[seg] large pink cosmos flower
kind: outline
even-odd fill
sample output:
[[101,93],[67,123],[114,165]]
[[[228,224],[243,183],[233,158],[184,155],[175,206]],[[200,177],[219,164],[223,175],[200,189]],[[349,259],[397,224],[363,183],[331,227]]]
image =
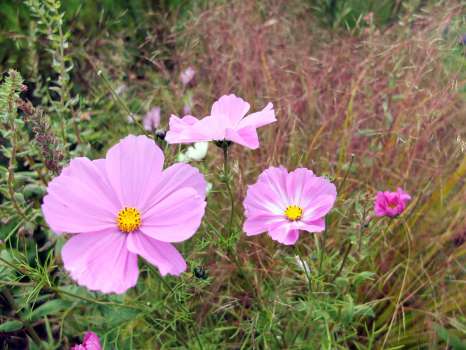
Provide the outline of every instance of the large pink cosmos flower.
[[200,120],[192,116],[188,115],[182,118],[172,115],[169,122],[169,129],[165,139],[169,144],[184,143],[191,143],[203,141],[221,141],[226,140],[231,141],[252,149],[259,148],[259,141],[256,128],[272,123],[276,121],[275,114],[272,103],[268,103],[266,107],[261,111],[246,115],[250,108],[250,104],[233,94],[223,96],[213,104],[210,116],[208,116]]
[[245,213],[246,218],[243,229],[248,236],[256,235],[266,232],[275,240],[286,245],[294,245],[298,239],[300,231],[320,232],[325,229],[325,216],[331,209],[336,199],[336,187],[325,178],[315,176],[311,170],[303,168],[299,168],[289,173],[284,167],[270,167],[261,174],[255,184],[248,187],[247,195],[244,201]]
[[405,210],[407,203],[411,200],[411,196],[400,188],[398,188],[396,192],[391,192],[387,191],[383,192],[378,192],[374,204],[374,209],[376,216],[380,217],[385,216],[391,217],[395,217],[401,214]]
[[90,331],[85,333],[82,344],[79,344],[72,347],[71,350],[102,350],[102,347],[100,343],[99,337],[93,332]]
[[163,170],[164,155],[155,142],[144,136],[130,136],[125,138],[108,150],[106,158],[92,161],[86,158],[74,158],[60,175],[50,182],[43,202],[42,209],[46,222],[56,234],[67,233],[76,234],[63,246],[62,255],[65,268],[78,283],[90,289],[107,293],[111,292],[122,293],[136,284],[138,273],[137,255],[139,255],[158,268],[161,274],[179,275],[187,268],[183,258],[170,242],[181,242],[191,237],[199,227],[205,210],[206,182],[198,170],[186,164],[175,164]]

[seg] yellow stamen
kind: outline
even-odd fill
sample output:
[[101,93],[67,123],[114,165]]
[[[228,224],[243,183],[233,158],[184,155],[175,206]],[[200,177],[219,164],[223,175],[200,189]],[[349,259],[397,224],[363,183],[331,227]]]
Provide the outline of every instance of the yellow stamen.
[[131,207],[126,207],[118,212],[117,221],[117,225],[121,232],[129,233],[138,229],[141,225],[141,215],[139,211],[135,208]]
[[288,220],[292,221],[296,221],[302,218],[303,213],[303,209],[300,207],[295,205],[291,205],[287,207],[284,213]]

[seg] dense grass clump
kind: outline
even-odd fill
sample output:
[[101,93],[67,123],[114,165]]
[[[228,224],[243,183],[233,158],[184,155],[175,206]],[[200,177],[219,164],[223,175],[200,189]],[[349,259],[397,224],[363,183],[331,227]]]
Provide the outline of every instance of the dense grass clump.
[[[15,22],[9,1],[5,4],[10,22],[0,21],[2,31],[8,32],[0,65],[5,72],[0,88],[0,345],[6,349],[60,349],[80,343],[85,331],[95,331],[105,349],[462,349],[466,347],[465,249],[466,233],[466,102],[466,49],[460,40],[466,31],[465,6],[459,1],[425,2],[357,2],[307,1],[160,2],[157,6],[136,0],[128,10],[119,1],[113,12],[93,11],[90,3],[78,8],[55,1],[29,0],[16,15],[28,19],[28,28]],[[141,260],[138,285],[121,295],[92,292],[77,284],[64,269],[60,250],[69,237],[53,234],[45,222],[40,206],[50,181],[75,157],[102,158],[110,147],[129,134],[144,134],[156,141],[164,151],[166,165],[188,158],[185,145],[168,145],[164,140],[170,114],[205,117],[214,101],[229,92],[245,98],[256,112],[272,101],[278,122],[259,129],[260,148],[253,151],[236,144],[210,143],[205,158],[202,151],[191,164],[199,169],[209,183],[206,212],[196,236],[177,246],[189,267],[180,277],[162,277],[155,267]],[[249,187],[266,167],[280,165],[292,170],[301,166],[329,179],[337,187],[337,200],[326,220],[326,231],[318,234],[303,233],[295,246],[283,246],[266,235],[247,237],[243,231],[243,201]],[[373,207],[377,191],[395,190],[401,186],[413,197],[402,216],[375,218]],[[145,129],[144,116],[159,105],[162,123]],[[186,83],[179,79],[187,67],[195,69],[194,78]],[[13,49],[14,32],[27,41]]]

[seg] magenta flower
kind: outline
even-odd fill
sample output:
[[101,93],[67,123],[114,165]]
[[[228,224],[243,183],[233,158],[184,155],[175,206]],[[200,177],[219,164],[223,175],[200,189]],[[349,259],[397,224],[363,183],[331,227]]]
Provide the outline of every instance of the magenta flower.
[[144,136],[136,136],[130,135],[108,150],[105,159],[91,160],[84,158],[74,158],[60,175],[51,181],[48,186],[48,194],[44,197],[42,209],[46,222],[55,233],[70,233],[75,235],[67,241],[62,250],[64,266],[74,280],[91,290],[120,293],[135,285],[138,277],[137,255],[159,268],[161,275],[180,275],[186,268],[185,260],[171,243],[184,241],[192,236],[199,227],[204,214],[205,204],[206,182],[197,169],[186,164],[178,163],[163,170],[164,155],[155,142]]
[[374,207],[375,215],[379,217],[386,216],[391,217],[395,217],[401,214],[405,210],[407,203],[411,200],[411,196],[400,188],[398,188],[396,192],[391,192],[387,191],[383,192],[378,192],[375,200]]
[[182,143],[191,143],[203,141],[221,141],[226,140],[235,142],[249,148],[254,149],[259,148],[259,141],[256,129],[262,126],[272,123],[276,121],[275,114],[272,103],[268,103],[266,107],[261,111],[246,115],[250,108],[250,104],[233,94],[223,96],[212,105],[211,115],[199,120],[194,117],[189,115],[182,118],[172,115],[169,124],[169,131],[167,132],[166,141],[171,144]]
[[299,168],[289,173],[284,167],[270,167],[261,174],[255,184],[248,187],[247,195],[244,201],[245,213],[246,218],[243,229],[248,236],[257,235],[267,231],[271,238],[281,243],[288,245],[294,245],[299,237],[300,231],[320,232],[325,229],[325,216],[333,206],[337,195],[335,186],[325,178],[315,176],[311,170],[303,168]]
[[91,331],[85,333],[82,344],[76,345],[71,348],[71,350],[102,350],[102,347],[100,343],[99,337],[93,332],[89,332]]
[[161,115],[161,111],[160,107],[154,107],[144,116],[143,121],[143,126],[145,130],[150,131],[157,129],[157,128],[160,124]]
[[180,80],[184,86],[188,85],[192,80],[194,77],[196,72],[193,67],[190,66],[184,70],[180,73]]

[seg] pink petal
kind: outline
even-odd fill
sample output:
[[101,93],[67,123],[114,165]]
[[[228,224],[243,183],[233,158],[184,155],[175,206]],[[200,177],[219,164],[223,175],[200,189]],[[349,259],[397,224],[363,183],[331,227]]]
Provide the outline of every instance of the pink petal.
[[143,214],[140,230],[145,234],[160,241],[167,242],[181,242],[191,237],[196,232],[200,225],[205,209],[206,203],[204,199],[195,189],[186,187],[173,192],[155,205],[149,210]]
[[379,217],[385,216],[386,212],[386,201],[385,196],[383,192],[378,192],[375,200],[374,207],[375,215]]
[[65,168],[61,174],[50,182],[47,189],[48,193],[43,200],[42,210],[46,221],[53,231],[57,233],[65,232],[72,233],[76,233],[97,231],[110,228],[115,226],[115,216],[118,209],[118,201],[106,179],[105,173],[103,173],[100,165],[104,160],[92,161],[86,158],[76,158],[71,161],[68,167]]
[[280,194],[270,189],[270,186],[261,182],[257,182],[256,184],[249,186],[246,197],[243,203],[246,210],[246,216],[250,216],[269,215],[282,216],[288,204],[284,199],[280,197]]
[[308,205],[304,207],[304,211],[302,221],[314,221],[326,215],[330,211],[334,204],[336,197],[329,195],[321,195],[314,199],[314,201],[309,203]]
[[139,209],[148,201],[148,196],[156,185],[161,174],[164,160],[164,156],[160,148],[156,145],[154,141],[145,136],[136,136],[130,135],[123,139],[117,144],[112,147],[107,153],[106,162],[106,170],[108,178],[117,195],[120,200],[122,207],[134,207]]
[[87,350],[84,345],[78,344],[79,345],[75,345],[70,349],[73,350]]
[[399,188],[398,187],[397,192],[399,195],[402,201],[407,202],[411,200],[412,199],[410,195],[401,188]]
[[176,163],[163,171],[157,186],[153,190],[149,197],[150,199],[145,206],[144,211],[148,210],[168,196],[177,191],[184,188],[191,188],[197,191],[200,196],[204,198],[206,194],[207,184],[202,174],[194,167],[190,165],[182,163]]
[[250,108],[249,104],[241,98],[233,94],[228,95],[223,96],[213,104],[211,111],[211,116],[217,117],[220,116],[226,116],[231,123],[231,125],[236,125],[246,114]]
[[188,85],[194,77],[196,72],[193,67],[188,67],[180,73],[180,79],[183,85]]
[[161,115],[161,111],[160,107],[154,107],[144,116],[143,121],[143,126],[145,130],[150,131],[155,130],[160,124]]
[[162,242],[145,235],[140,232],[134,232],[128,236],[128,249],[132,252],[141,256],[159,269],[161,275],[163,276],[167,274],[175,275],[179,275],[186,270],[186,263],[184,259],[174,246],[169,243]]
[[101,350],[102,348],[101,346],[99,337],[93,332],[89,332],[91,331],[85,333],[83,341],[83,345],[85,346],[85,350]]
[[[269,227],[279,222],[286,222],[283,216],[271,215],[256,215],[252,216],[248,216],[245,220],[243,227],[243,231],[249,236],[257,235],[262,233],[268,231]],[[248,211],[249,214],[252,211]]]
[[293,245],[296,243],[300,236],[300,234],[299,230],[293,229],[295,230],[290,230],[281,243],[287,245]]
[[294,245],[299,237],[299,230],[295,229],[291,223],[283,223],[275,226],[269,230],[269,234],[273,240],[275,240],[282,244],[289,245]]
[[313,221],[309,221],[305,222],[306,221],[301,221],[299,224],[300,229],[303,230],[313,233],[317,232],[321,232],[325,230],[325,219],[322,217],[318,219]]
[[227,129],[225,135],[225,139],[229,140],[249,148],[252,149],[257,149],[259,146],[259,141],[257,133],[255,127],[245,127],[239,130]]
[[64,245],[61,253],[65,268],[77,283],[86,287],[91,290],[96,290],[105,293],[122,293],[136,284],[138,276],[137,255],[129,252],[126,246],[127,234],[121,233],[115,229],[115,231],[109,230],[100,232],[82,233],[74,236],[69,240]]
[[180,118],[174,115],[171,115],[169,122],[169,130],[167,133],[167,137],[170,133],[173,137],[173,134],[178,134],[184,132],[187,128],[196,124],[199,120],[191,115],[187,115],[182,118]]
[[166,135],[165,139],[169,144],[201,142],[206,141],[223,140],[225,135],[225,124],[222,118],[205,117],[201,120],[197,120],[195,117],[187,116],[181,119],[173,115],[170,119],[169,129]]
[[[196,142],[201,141],[206,141],[223,140],[225,137],[225,131],[230,122],[225,116],[219,115],[221,116],[208,116],[202,119],[192,128],[192,132],[196,138]],[[202,136],[196,136],[200,134]]]
[[258,128],[267,125],[276,121],[275,112],[273,108],[273,103],[268,103],[265,108],[261,111],[250,114],[241,120],[238,125],[239,129],[246,127],[251,127]]
[[280,201],[280,206],[284,211],[289,204],[290,206],[290,201],[286,189],[286,184],[288,172],[284,167],[270,167],[261,173],[259,177],[257,182],[265,185],[268,187],[270,192],[276,196]]
[[289,192],[298,205],[304,208],[311,206],[317,201],[319,197],[323,195],[332,197],[335,202],[337,194],[335,185],[327,179],[323,177],[311,176],[310,173],[305,174],[301,169],[297,169],[295,175],[295,182],[293,186],[289,184],[288,189]]
[[[297,168],[297,169],[289,173],[286,180],[286,187],[288,196],[290,200],[290,204],[301,205],[301,200],[304,195],[313,196],[315,192],[319,190],[319,183],[316,183],[316,177],[312,171],[308,169],[304,168]],[[310,190],[311,184],[312,184],[315,190],[311,192]]]

